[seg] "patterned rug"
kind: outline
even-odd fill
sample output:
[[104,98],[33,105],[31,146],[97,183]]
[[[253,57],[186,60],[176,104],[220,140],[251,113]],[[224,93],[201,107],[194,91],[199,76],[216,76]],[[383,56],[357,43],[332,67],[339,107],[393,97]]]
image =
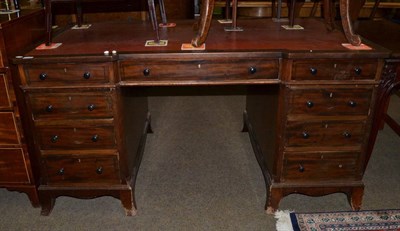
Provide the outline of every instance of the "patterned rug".
[[274,216],[278,219],[277,224],[277,231],[352,231],[400,231],[400,210],[374,210],[370,211],[348,212],[311,213],[297,213],[286,211],[277,211]]

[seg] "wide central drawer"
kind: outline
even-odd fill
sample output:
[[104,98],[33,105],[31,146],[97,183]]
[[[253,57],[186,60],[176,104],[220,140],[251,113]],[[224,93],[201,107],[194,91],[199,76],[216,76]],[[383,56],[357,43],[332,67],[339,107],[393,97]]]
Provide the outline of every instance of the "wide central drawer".
[[240,59],[242,58],[222,59],[203,59],[205,60],[197,59],[167,60],[154,60],[142,58],[140,59],[121,61],[120,65],[121,81],[135,81],[139,80],[144,81],[186,80],[197,80],[201,81],[218,80],[237,80],[260,79],[278,79],[279,67],[279,60],[271,60],[258,58]]

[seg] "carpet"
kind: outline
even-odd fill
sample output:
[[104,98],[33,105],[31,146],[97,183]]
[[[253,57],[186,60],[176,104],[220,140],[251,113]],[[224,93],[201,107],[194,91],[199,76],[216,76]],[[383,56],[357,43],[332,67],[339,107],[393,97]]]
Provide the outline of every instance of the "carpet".
[[278,231],[345,231],[349,230],[354,231],[366,230],[373,231],[400,231],[400,210],[373,210],[369,211],[349,212],[335,212],[313,213],[298,213],[287,211],[277,211],[275,214],[277,221],[276,227]]

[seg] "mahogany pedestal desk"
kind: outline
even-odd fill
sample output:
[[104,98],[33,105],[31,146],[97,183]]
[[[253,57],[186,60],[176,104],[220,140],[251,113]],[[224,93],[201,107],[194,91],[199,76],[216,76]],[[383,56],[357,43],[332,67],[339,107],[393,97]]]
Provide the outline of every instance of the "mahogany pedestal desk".
[[244,132],[248,132],[266,183],[266,209],[269,214],[277,209],[281,199],[288,194],[295,193],[318,196],[339,192],[347,194],[353,210],[357,210],[361,207],[364,185],[362,180],[366,163],[366,149],[370,134],[377,90],[384,61],[388,56],[387,50],[373,46],[371,51],[351,51],[340,45],[347,40],[341,32],[328,32],[323,21],[312,19],[301,21],[306,30],[298,31],[284,30],[279,24],[265,19],[261,21],[245,20],[241,23],[248,29],[239,33],[223,33],[223,25],[213,22],[204,51],[181,51],[181,43],[190,43],[194,34],[192,30],[193,21],[177,21],[177,28],[163,29],[162,36],[169,41],[166,47],[144,47],[145,42],[152,34],[153,30],[150,24],[130,22],[93,24],[88,30],[68,30],[54,38],[54,42],[63,43],[59,48],[51,50],[33,50],[14,60],[19,67],[21,87],[24,92],[28,112],[30,137],[35,141],[34,157],[40,167],[40,184],[38,189],[43,215],[50,214],[57,196],[71,196],[79,198],[90,198],[107,195],[120,199],[128,215],[136,214],[135,182],[143,152],[147,133],[151,131],[146,89],[153,86],[173,87],[197,86],[242,85],[247,86],[246,107],[244,114]]
[[9,60],[16,55],[27,51],[32,48],[34,43],[44,39],[44,10],[22,10],[18,17],[13,13],[11,21],[4,15],[0,19],[0,187],[26,193],[34,207],[39,207],[39,202],[34,175],[27,146],[28,146],[22,126],[25,118],[22,111],[17,107],[16,101],[23,97],[18,84],[13,80],[17,79],[18,72],[15,66]]

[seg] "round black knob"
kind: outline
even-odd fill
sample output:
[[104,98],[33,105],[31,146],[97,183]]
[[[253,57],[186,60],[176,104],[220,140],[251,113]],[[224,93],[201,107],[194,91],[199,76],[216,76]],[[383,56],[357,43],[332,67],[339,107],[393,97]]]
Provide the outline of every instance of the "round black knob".
[[351,133],[347,132],[346,130],[343,134],[344,137],[347,138],[351,138],[352,134],[351,136]]
[[93,142],[97,142],[99,140],[99,136],[96,134],[97,135],[93,135],[91,139]]
[[57,174],[60,175],[64,175],[65,173],[65,172],[64,168],[62,168],[58,170]]
[[98,167],[96,170],[96,173],[100,175],[101,174],[103,173],[103,168],[102,167]]
[[85,72],[83,75],[84,80],[85,79],[89,79],[91,76],[90,72]]
[[298,170],[300,172],[304,172],[305,170],[304,166],[300,164]]
[[94,104],[90,104],[87,108],[89,111],[93,111],[95,109],[95,105]]
[[355,69],[354,67],[354,71],[356,75],[360,75],[362,73],[362,69],[360,67],[356,67]]
[[58,141],[59,137],[58,135],[55,135],[51,137],[51,141],[52,143],[56,143]]
[[53,105],[48,105],[45,110],[47,111],[45,112],[52,112],[54,108]]
[[149,76],[150,74],[150,69],[147,68],[143,70],[143,75],[145,76]]
[[314,105],[315,104],[311,101],[307,101],[306,104],[306,105],[308,108],[312,108]]
[[348,106],[352,107],[356,107],[357,105],[357,103],[353,101],[349,101],[348,104]]
[[308,139],[310,136],[308,132],[303,132],[302,135],[304,139]]
[[40,73],[39,75],[39,79],[42,80],[46,80],[47,78],[47,74],[45,73]]
[[317,73],[317,69],[313,67],[310,68],[310,72],[312,75],[316,75]]
[[250,74],[255,74],[257,71],[256,67],[251,67],[253,66],[249,67],[249,69],[248,69]]

